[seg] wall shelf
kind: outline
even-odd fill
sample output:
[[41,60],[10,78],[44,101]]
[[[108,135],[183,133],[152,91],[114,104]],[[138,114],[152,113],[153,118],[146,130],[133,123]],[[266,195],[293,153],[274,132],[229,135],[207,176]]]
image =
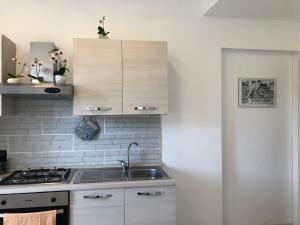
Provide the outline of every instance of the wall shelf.
[[74,87],[72,84],[56,85],[50,83],[32,84],[11,84],[3,83],[1,84],[0,85],[0,92],[3,96],[12,97],[36,97],[34,98],[59,99],[63,98],[68,99],[72,99],[73,97],[74,91]]

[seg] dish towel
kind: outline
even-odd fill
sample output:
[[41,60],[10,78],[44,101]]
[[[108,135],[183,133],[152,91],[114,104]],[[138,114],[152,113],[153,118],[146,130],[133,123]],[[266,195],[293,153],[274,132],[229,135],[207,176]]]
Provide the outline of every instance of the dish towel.
[[51,210],[53,211],[49,211],[30,213],[12,213],[4,214],[3,219],[3,225],[56,225],[56,210]]

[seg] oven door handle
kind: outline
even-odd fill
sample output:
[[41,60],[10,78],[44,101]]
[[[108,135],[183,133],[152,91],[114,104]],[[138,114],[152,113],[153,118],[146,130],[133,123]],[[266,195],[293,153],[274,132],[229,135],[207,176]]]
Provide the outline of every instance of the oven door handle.
[[64,213],[64,209],[58,209],[57,211],[56,209],[56,214],[63,214]]
[[[56,214],[63,214],[64,213],[64,209],[58,209],[58,210],[56,210]],[[4,217],[4,214],[0,214],[0,218],[3,218]],[[32,213],[32,212],[28,212],[28,213]],[[5,213],[5,214],[9,214],[9,213]],[[34,213],[34,212],[33,213]],[[26,214],[26,213],[25,213]]]

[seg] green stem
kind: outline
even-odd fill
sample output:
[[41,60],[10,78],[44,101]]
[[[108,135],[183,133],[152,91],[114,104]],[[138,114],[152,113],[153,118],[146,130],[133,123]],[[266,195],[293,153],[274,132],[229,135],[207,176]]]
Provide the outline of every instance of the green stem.
[[24,65],[22,69],[19,73],[18,72],[16,76],[18,77],[20,75],[24,72],[25,68]]
[[38,66],[35,66],[36,74],[37,77],[39,77],[39,75]]

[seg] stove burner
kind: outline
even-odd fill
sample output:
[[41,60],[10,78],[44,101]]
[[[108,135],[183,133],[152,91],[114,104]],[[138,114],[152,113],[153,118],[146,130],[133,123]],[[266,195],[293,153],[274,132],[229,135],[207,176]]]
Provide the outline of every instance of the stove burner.
[[68,179],[71,178],[71,169],[60,168],[48,169],[41,168],[41,169],[18,170],[9,175],[10,176],[5,177],[0,181],[0,185],[22,184],[30,184],[43,183],[64,182],[68,182]]

